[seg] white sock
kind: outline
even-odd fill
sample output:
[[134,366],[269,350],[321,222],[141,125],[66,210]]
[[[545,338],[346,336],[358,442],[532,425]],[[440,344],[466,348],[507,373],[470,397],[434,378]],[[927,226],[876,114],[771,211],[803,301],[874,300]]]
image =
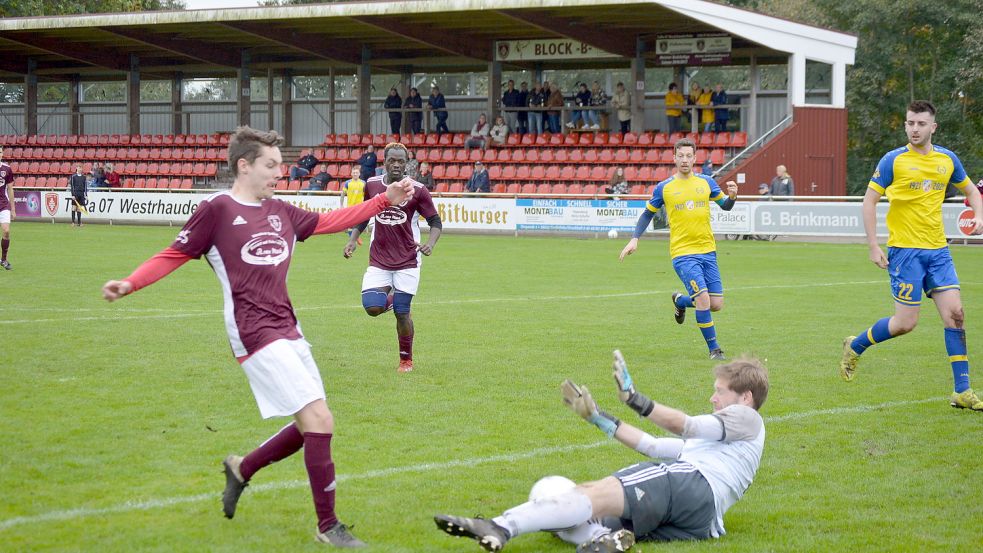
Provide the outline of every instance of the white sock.
[[592,514],[592,508],[590,500],[587,496],[577,491],[573,490],[559,494],[524,503],[508,510],[492,521],[507,529],[512,537],[538,531],[559,531],[577,526],[589,520]]
[[611,529],[603,525],[596,519],[592,519],[586,522],[569,529],[556,532],[556,536],[560,539],[570,544],[579,545],[590,541],[602,535],[611,533]]

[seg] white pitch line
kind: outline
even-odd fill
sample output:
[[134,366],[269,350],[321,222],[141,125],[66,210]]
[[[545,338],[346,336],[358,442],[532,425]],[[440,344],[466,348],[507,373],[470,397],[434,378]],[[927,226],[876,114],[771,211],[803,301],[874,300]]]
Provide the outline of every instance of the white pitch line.
[[[604,440],[591,443],[539,448],[519,453],[496,455],[485,457],[426,463],[372,470],[361,473],[337,475],[338,482],[383,478],[401,474],[427,472],[502,462],[514,462],[554,454],[593,449],[618,443],[612,440]],[[147,510],[219,499],[219,493],[212,492],[193,495],[137,501],[132,500],[113,506],[101,508],[80,508],[48,512],[37,515],[15,517],[0,521],[0,531],[17,526],[69,520],[87,517]],[[883,402],[879,404],[821,409],[775,416],[763,417],[768,424],[828,415],[859,414],[885,409],[941,401],[938,397],[915,400]],[[292,480],[250,486],[251,494],[271,490],[285,490],[309,487],[308,480]]]
[[[530,300],[543,301],[584,300],[658,295],[670,293],[674,290],[648,290],[646,291],[569,296],[518,296],[448,300],[419,301],[414,305],[427,306],[512,302],[525,302]],[[107,322],[131,320],[146,320],[186,318],[221,315],[221,310],[203,311],[179,312],[153,315],[113,316],[111,311],[107,311],[107,315],[86,317],[0,320],[0,325],[10,325],[54,322],[61,323],[81,321],[103,321]],[[751,286],[726,288],[726,291],[737,291],[771,289],[789,289],[827,287],[857,285],[882,284],[884,280],[868,281]],[[361,309],[362,305],[354,304],[335,305],[294,308],[297,312],[350,309]]]

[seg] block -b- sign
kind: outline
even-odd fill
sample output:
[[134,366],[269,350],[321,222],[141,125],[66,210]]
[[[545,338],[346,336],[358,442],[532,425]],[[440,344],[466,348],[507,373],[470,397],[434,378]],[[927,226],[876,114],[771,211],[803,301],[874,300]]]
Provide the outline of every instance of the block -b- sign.
[[577,59],[616,58],[620,56],[599,49],[591,45],[574,40],[566,39],[544,39],[540,40],[522,40],[496,41],[496,61],[505,61],[552,60]]

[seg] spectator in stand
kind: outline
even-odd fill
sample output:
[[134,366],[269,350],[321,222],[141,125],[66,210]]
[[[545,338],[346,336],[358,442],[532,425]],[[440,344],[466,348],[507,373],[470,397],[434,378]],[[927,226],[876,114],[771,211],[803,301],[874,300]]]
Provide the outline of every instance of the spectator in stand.
[[[525,111],[519,111],[517,114],[517,125],[514,130],[521,135],[528,133],[528,116],[529,112]],[[527,82],[520,83],[519,98],[517,107],[526,107],[528,104],[529,92]]]
[[364,190],[366,185],[365,181],[361,178],[361,168],[357,165],[352,165],[350,174],[351,178],[343,183],[341,187],[340,204],[341,208],[356,205],[364,201]]
[[490,129],[490,146],[505,146],[510,130],[509,126],[507,125],[503,116],[499,115],[496,119],[495,125]]
[[85,179],[86,187],[86,191],[96,191],[99,187],[95,178],[92,169],[86,175],[86,181]]
[[476,161],[474,165],[474,170],[467,183],[466,189],[468,192],[479,193],[486,193],[490,192],[490,181],[487,169],[483,165],[481,161]]
[[[400,110],[403,104],[403,102],[396,88],[394,86],[389,92],[389,94],[384,103],[384,107],[388,110]],[[392,134],[400,134],[402,115],[400,111],[389,111],[388,114]]]
[[776,168],[776,177],[773,178],[770,191],[772,196],[795,196],[794,184],[793,180],[787,171],[787,168],[783,165],[778,165]]
[[560,86],[553,82],[549,87],[546,106],[549,110],[547,112],[550,132],[555,133],[561,132],[561,125],[562,109],[564,105],[564,98]]
[[408,158],[405,167],[405,174],[411,178],[415,180],[419,177],[419,162],[416,158],[414,152],[411,150],[407,149],[407,154]]
[[687,102],[679,91],[677,83],[673,82],[669,86],[665,99],[666,109],[666,113],[668,121],[668,129],[670,134],[682,131],[682,110]]
[[121,184],[121,178],[119,173],[114,170],[114,166],[107,163],[105,167],[105,185],[110,188],[119,188]]
[[[586,107],[590,105],[591,97],[591,92],[589,91],[586,83],[579,83],[579,89],[574,100],[575,105],[579,107]],[[574,110],[571,119],[566,125],[569,129],[578,129],[578,123],[582,121],[585,128],[589,126],[586,112],[589,110]]]
[[367,148],[366,153],[359,157],[356,163],[360,166],[361,170],[360,178],[366,182],[371,177],[376,175],[376,169],[378,161],[374,148],[374,146],[370,145]]
[[319,161],[310,150],[304,150],[295,165],[290,168],[289,172],[290,180],[298,180],[310,174]]
[[[546,104],[547,94],[539,83],[535,83],[533,89],[528,95],[527,104],[528,108],[541,108]],[[528,120],[528,131],[533,134],[542,134],[544,127],[544,113],[541,111],[532,111],[527,112]]]
[[712,162],[708,156],[701,168],[701,173],[707,176],[712,176],[714,171]]
[[[715,121],[715,110],[711,109],[700,109],[700,122],[703,128],[703,132],[710,132],[713,130]],[[711,88],[707,87],[702,89],[702,91],[697,101],[697,106],[713,106],[712,98],[713,94]]]
[[420,172],[416,181],[424,185],[424,187],[429,191],[433,192],[435,188],[435,184],[433,179],[433,175],[430,170],[430,165],[426,162],[421,162],[419,168]]
[[[729,109],[725,107],[719,107],[714,110],[714,132],[725,132],[726,130],[729,118]],[[711,97],[712,104],[715,106],[721,106],[729,104],[729,98],[722,84],[718,83]]]
[[508,108],[524,107],[520,100],[521,99],[519,91],[515,89],[515,84],[513,80],[509,80],[505,91],[502,96],[501,103],[503,110],[509,129],[517,129],[517,124],[518,116],[517,112]]
[[433,86],[427,105],[428,109],[432,110],[436,118],[437,123],[435,129],[438,136],[449,131],[447,125],[448,113],[446,110],[446,104],[444,96],[438,86]]
[[[419,134],[421,130],[423,114],[422,111],[407,111],[407,117],[411,134]],[[422,101],[417,88],[410,88],[409,94],[404,102],[403,107],[409,110],[418,110],[422,108]]]
[[616,90],[612,100],[612,106],[616,111],[620,126],[620,132],[625,133],[630,132],[631,122],[631,95],[626,89],[623,83],[619,82],[616,86]]
[[607,106],[609,98],[600,86],[599,81],[594,81],[591,90],[590,106],[596,109],[586,110],[588,120],[591,122],[591,128],[595,130],[601,129],[608,130],[607,111]]
[[466,151],[470,151],[471,148],[477,148],[486,149],[490,130],[486,115],[483,113],[479,116],[478,120],[472,128],[469,138],[464,143]]
[[624,167],[617,167],[612,174],[609,180],[608,186],[605,188],[605,192],[610,195],[626,195],[629,191],[629,185],[625,176]]
[[105,171],[102,166],[101,162],[94,162],[92,168],[91,172],[93,180],[92,188],[101,188],[105,186]]
[[[700,97],[702,94],[702,89],[697,82],[692,82],[687,101],[687,106],[690,107],[698,105]],[[687,109],[685,113],[687,118],[689,121],[686,131],[688,131],[694,128],[699,129],[700,117],[700,110]]]
[[326,171],[322,171],[311,177],[305,190],[312,191],[323,191],[327,189],[328,183],[334,178]]

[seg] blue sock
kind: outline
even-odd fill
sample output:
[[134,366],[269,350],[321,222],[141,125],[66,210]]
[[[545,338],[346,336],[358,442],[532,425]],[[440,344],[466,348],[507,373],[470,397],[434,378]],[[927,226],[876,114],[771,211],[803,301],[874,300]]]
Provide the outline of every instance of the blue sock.
[[689,295],[682,294],[676,298],[675,303],[676,306],[682,308],[691,308],[695,306],[692,299]]
[[965,334],[964,329],[948,328],[944,328],[946,350],[952,367],[954,382],[954,392],[961,393],[970,387],[969,378],[969,367]]
[[879,320],[867,330],[856,337],[851,344],[853,351],[859,355],[863,353],[868,348],[873,345],[887,340],[893,338],[889,330],[889,323],[890,317],[886,317]]
[[717,342],[715,329],[710,310],[701,310],[697,309],[695,312],[696,321],[710,350],[719,349],[719,346]]

